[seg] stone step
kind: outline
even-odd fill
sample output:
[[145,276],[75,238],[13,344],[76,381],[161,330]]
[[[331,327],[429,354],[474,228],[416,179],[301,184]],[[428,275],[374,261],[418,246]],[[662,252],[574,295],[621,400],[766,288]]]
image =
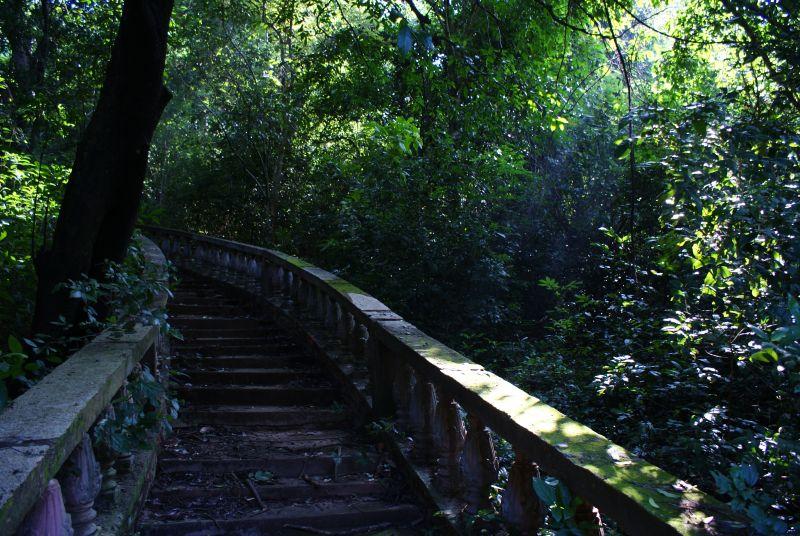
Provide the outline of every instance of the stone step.
[[191,368],[203,368],[216,367],[228,369],[249,368],[286,368],[307,365],[315,362],[309,356],[299,353],[287,353],[276,355],[254,354],[250,355],[228,355],[198,356],[190,354],[178,354],[172,358],[173,363]]
[[250,385],[264,385],[314,379],[320,377],[322,371],[318,369],[286,368],[240,368],[238,369],[209,369],[187,370],[182,371],[189,377],[180,378],[182,383],[189,382],[195,385],[229,384]]
[[201,404],[181,409],[180,420],[184,424],[203,425],[229,425],[256,426],[272,429],[291,429],[307,426],[313,426],[321,430],[341,426],[349,421],[350,417],[347,413],[328,407],[296,406],[223,405]]
[[283,334],[276,333],[269,336],[263,334],[251,337],[218,336],[216,337],[198,337],[188,338],[184,335],[184,340],[174,343],[172,347],[179,348],[216,347],[245,346],[256,346],[260,345],[265,346],[276,345],[281,346],[295,343],[293,339]]
[[297,387],[291,384],[283,384],[270,386],[250,385],[200,386],[182,386],[175,390],[179,398],[191,403],[230,405],[242,404],[247,405],[284,405],[313,404],[328,404],[340,397],[337,390],[330,387]]
[[356,430],[351,411],[343,405],[339,385],[333,386],[320,363],[288,332],[249,314],[225,288],[201,277],[186,277],[170,305],[171,323],[184,334],[184,340],[173,344],[174,393],[184,402],[173,434],[163,440],[157,475],[136,531],[143,535],[245,535],[372,534],[383,531],[398,536],[416,534],[424,512],[405,498],[406,491],[388,453]]
[[192,328],[184,328],[180,330],[185,340],[197,338],[236,337],[267,337],[286,333],[275,326],[265,326],[253,329],[214,329]]
[[180,316],[170,317],[170,323],[178,329],[189,328],[214,329],[258,329],[262,327],[262,322],[256,319],[244,317],[240,318],[233,318],[214,316],[192,316],[184,315]]
[[212,299],[221,299],[226,300],[232,303],[237,303],[237,299],[217,289],[206,289],[204,290],[188,289],[181,287],[177,287],[173,293],[174,300],[179,301],[184,297],[209,300]]
[[[378,496],[386,492],[388,485],[378,480],[328,481],[321,479],[308,477],[308,480],[300,478],[276,479],[268,484],[259,485],[255,486],[260,496],[265,503],[283,500],[301,500],[340,497],[361,496]],[[250,497],[252,493],[249,489],[239,486],[219,484],[215,487],[199,487],[195,485],[175,485],[161,489],[152,489],[149,495],[162,501],[176,501],[181,502],[189,499],[214,497],[220,495],[236,497]]]
[[228,305],[212,302],[206,303],[199,303],[195,304],[187,303],[170,303],[168,309],[169,313],[173,315],[200,315],[241,316],[243,312],[242,307],[235,305]]
[[231,458],[197,458],[186,459],[163,456],[159,459],[158,468],[163,473],[192,473],[215,474],[234,472],[264,471],[281,478],[298,478],[304,474],[309,476],[334,479],[352,474],[371,474],[375,472],[380,461],[376,456],[359,453],[340,454],[335,449],[330,452],[311,455],[278,455],[262,458],[251,459]]
[[422,513],[417,506],[410,504],[397,504],[381,501],[355,501],[349,504],[345,502],[317,502],[306,505],[288,505],[284,507],[270,509],[256,515],[234,519],[192,519],[159,523],[152,520],[146,520],[139,526],[142,536],[179,536],[193,534],[207,536],[230,535],[248,535],[265,534],[287,536],[316,534],[325,534],[332,530],[339,532],[347,530],[352,534],[357,534],[360,527],[368,534],[394,527],[410,527],[419,524],[422,519]]
[[358,439],[351,433],[343,429],[321,430],[310,429],[270,430],[232,426],[206,426],[188,426],[180,428],[163,443],[163,456],[179,458],[212,457],[260,458],[266,455],[279,455],[338,452],[341,447],[343,453],[365,450],[358,448]]
[[193,355],[200,356],[238,356],[261,355],[283,355],[297,352],[299,347],[293,342],[275,342],[265,341],[264,343],[258,344],[234,344],[200,345],[194,343],[177,346],[174,350],[177,356]]

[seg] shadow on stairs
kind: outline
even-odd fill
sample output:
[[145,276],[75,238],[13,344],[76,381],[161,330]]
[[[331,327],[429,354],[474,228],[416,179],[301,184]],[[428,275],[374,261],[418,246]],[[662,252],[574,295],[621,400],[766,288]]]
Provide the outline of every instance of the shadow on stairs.
[[295,343],[290,334],[248,312],[246,307],[211,281],[184,274],[169,308],[173,323],[185,338],[174,346],[172,364],[173,386],[183,405],[174,434],[164,441],[157,474],[137,527],[142,535],[278,534],[282,535],[419,534],[425,522],[426,510],[415,499],[389,455],[368,432],[357,427],[337,385],[325,374],[314,358]]

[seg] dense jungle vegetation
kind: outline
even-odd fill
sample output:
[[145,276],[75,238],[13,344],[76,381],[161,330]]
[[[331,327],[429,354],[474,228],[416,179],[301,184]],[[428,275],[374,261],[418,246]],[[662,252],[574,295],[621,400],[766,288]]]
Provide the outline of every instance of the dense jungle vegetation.
[[[177,0],[170,25],[165,84],[173,94],[152,141],[140,221],[226,237],[291,252],[348,278],[428,332],[650,461],[731,502],[759,534],[797,533],[800,507],[800,238],[800,4],[795,0],[636,0]],[[0,51],[0,403],[20,393],[50,367],[30,330],[36,283],[35,258],[51,237],[77,144],[97,100],[122,7],[120,0],[2,0]]]

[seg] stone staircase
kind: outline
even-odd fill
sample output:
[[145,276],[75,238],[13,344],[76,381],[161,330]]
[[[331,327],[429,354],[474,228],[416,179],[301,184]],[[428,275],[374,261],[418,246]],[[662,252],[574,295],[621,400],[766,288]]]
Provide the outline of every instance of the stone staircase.
[[173,323],[185,338],[175,345],[172,366],[174,388],[183,405],[174,434],[165,440],[155,479],[137,528],[143,535],[290,534],[417,534],[425,519],[424,509],[414,499],[392,459],[370,433],[355,426],[353,416],[343,401],[339,385],[326,376],[316,360],[300,348],[289,334],[251,314],[222,287],[208,280],[184,274],[169,307]]

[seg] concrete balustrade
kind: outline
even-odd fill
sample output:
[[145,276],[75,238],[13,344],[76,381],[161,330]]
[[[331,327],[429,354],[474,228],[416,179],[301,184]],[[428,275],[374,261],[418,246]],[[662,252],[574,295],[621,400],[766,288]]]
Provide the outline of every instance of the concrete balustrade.
[[[0,534],[43,534],[57,536],[88,536],[98,532],[98,514],[95,508],[95,501],[103,488],[103,479],[106,475],[105,491],[113,496],[115,480],[114,459],[106,452],[102,453],[103,466],[98,462],[88,431],[100,419],[109,416],[112,401],[138,363],[149,356],[155,361],[162,346],[158,327],[138,325],[131,331],[123,334],[104,332],[72,355],[38,383],[13,401],[0,415]],[[102,527],[105,534],[113,534],[129,525],[135,512],[133,503],[118,504],[112,500],[112,507],[121,509],[104,516],[115,521]],[[144,254],[152,262],[166,264],[165,257],[153,242],[144,240]],[[164,236],[159,243],[175,255],[181,255],[180,243]],[[155,306],[164,306],[167,296],[156,299]]]
[[[499,468],[492,433],[512,444],[515,454],[501,498],[501,516],[519,532],[533,535],[542,525],[546,509],[532,488],[531,479],[544,474],[556,477],[580,498],[575,514],[585,534],[603,534],[600,512],[628,534],[716,534],[741,533],[743,525],[726,505],[640,458],[499,377],[406,322],[378,300],[339,277],[284,253],[241,243],[169,229],[149,228],[145,231],[158,240],[180,243],[172,260],[178,264],[246,291],[257,275],[248,272],[249,282],[216,274],[210,261],[180,256],[193,244],[221,250],[223,257],[242,253],[262,260],[262,273],[268,273],[270,292],[257,297],[298,318],[296,323],[311,331],[319,328],[303,324],[302,316],[315,318],[323,331],[365,369],[370,382],[360,394],[375,416],[394,418],[395,427],[411,439],[398,447],[440,508],[456,528],[463,521],[462,513],[473,514],[490,506],[489,493],[498,478]],[[320,351],[324,351],[326,334],[314,331]],[[354,366],[344,359],[340,368],[345,377]]]

